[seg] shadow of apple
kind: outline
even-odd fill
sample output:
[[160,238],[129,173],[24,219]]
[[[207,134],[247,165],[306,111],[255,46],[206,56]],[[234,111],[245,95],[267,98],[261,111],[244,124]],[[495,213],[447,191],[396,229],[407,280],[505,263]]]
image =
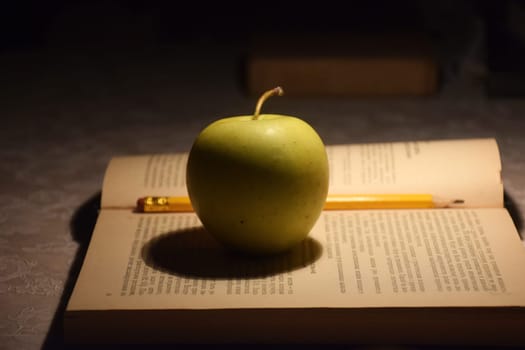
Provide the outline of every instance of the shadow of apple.
[[309,237],[296,246],[284,253],[267,256],[248,256],[227,250],[220,244],[202,227],[195,227],[165,233],[154,237],[143,245],[141,254],[145,264],[156,270],[175,275],[197,278],[222,279],[241,278],[260,278],[304,268],[315,262],[322,255],[322,245],[314,239]]

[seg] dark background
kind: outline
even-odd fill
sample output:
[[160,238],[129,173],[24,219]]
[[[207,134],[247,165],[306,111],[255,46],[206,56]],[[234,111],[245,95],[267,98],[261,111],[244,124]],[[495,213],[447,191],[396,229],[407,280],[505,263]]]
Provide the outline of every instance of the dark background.
[[67,1],[63,0],[41,1],[23,1],[3,2],[0,8],[0,52],[48,48],[81,48],[113,50],[120,49],[148,50],[187,43],[227,42],[247,46],[254,35],[272,33],[277,36],[287,33],[321,33],[327,35],[334,33],[388,33],[397,32],[424,33],[430,38],[440,65],[440,72],[444,80],[459,76],[483,80],[490,95],[522,95],[525,57],[525,7],[523,2],[514,0],[496,1],[387,1],[383,0],[338,2],[334,1],[309,2],[297,1],[238,2],[234,1]]

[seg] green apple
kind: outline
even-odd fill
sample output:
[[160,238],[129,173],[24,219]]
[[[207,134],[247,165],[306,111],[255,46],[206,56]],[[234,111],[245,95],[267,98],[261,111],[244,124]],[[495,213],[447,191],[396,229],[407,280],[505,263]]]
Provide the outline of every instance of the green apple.
[[193,207],[206,230],[225,246],[244,253],[262,255],[286,251],[306,238],[319,217],[327,196],[329,177],[328,161],[324,143],[315,130],[303,120],[292,116],[272,114],[259,114],[260,108],[265,99],[274,94],[283,94],[279,87],[265,93],[259,100],[254,115],[236,116],[217,120],[203,129],[194,142],[189,155],[186,177],[188,193]]

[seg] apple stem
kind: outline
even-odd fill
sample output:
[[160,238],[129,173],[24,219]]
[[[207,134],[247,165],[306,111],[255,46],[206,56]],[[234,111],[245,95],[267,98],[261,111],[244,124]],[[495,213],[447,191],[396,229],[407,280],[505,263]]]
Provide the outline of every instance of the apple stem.
[[261,108],[263,103],[270,97],[276,95],[281,96],[284,94],[284,90],[279,86],[276,87],[263,93],[261,97],[259,99],[256,106],[253,118],[253,120],[257,120],[259,117]]

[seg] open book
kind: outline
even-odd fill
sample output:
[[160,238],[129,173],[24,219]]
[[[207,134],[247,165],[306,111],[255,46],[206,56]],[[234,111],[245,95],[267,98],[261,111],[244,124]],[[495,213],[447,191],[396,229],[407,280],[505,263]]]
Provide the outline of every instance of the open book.
[[525,344],[525,277],[525,250],[511,218],[504,207],[499,150],[494,139],[339,145],[327,147],[331,172],[330,193],[430,193],[437,198],[462,199],[463,203],[454,208],[324,211],[306,240],[286,254],[258,259],[239,256],[226,251],[204,231],[195,213],[137,213],[134,209],[137,197],[185,195],[185,166],[188,154],[162,154],[113,158],[109,164],[103,184],[100,214],[79,276],[65,313],[64,326],[66,340],[73,342],[174,343],[304,343],[463,344]]

